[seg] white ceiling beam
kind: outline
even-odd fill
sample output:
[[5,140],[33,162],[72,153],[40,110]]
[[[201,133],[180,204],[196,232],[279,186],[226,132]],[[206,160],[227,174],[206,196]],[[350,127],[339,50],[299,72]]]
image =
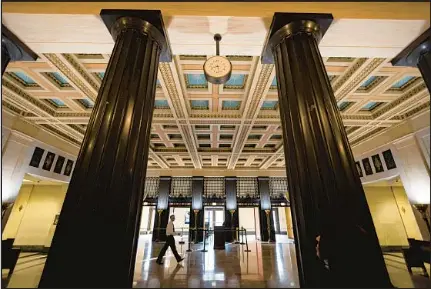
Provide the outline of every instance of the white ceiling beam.
[[[35,14],[3,13],[2,22],[34,51],[38,53],[94,53],[111,54],[114,42],[110,34],[98,15],[46,14]],[[335,19],[319,45],[322,57],[369,57],[392,58],[430,26],[427,20],[349,19]],[[260,56],[267,31],[267,23],[260,17],[213,17],[191,16],[173,16],[167,24],[167,31],[173,54],[202,55],[214,55],[213,23],[222,24],[223,32],[222,55],[235,55]]]

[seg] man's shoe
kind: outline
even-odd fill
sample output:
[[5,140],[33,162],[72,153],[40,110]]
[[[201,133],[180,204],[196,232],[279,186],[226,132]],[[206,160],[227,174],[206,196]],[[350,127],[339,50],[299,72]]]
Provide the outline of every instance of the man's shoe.
[[178,260],[176,261],[179,263],[184,260],[184,257],[183,257]]

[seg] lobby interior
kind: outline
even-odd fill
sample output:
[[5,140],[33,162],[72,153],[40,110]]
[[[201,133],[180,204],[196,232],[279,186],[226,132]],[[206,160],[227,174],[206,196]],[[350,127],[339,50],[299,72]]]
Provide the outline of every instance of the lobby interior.
[[[407,255],[414,241],[422,241],[419,254],[429,254],[430,230],[430,109],[431,51],[429,3],[297,3],[131,3],[6,3],[2,3],[2,253],[7,252],[9,260],[2,259],[2,283],[9,288],[66,287],[134,287],[138,288],[287,287],[325,287],[324,281],[317,281],[317,259],[314,240],[320,233],[319,221],[328,216],[324,208],[337,208],[335,225],[343,227],[342,216],[364,229],[377,246],[367,245],[358,249],[380,274],[376,288],[388,279],[394,287],[431,287],[429,261],[409,272]],[[220,52],[233,66],[227,83],[214,84],[207,80],[203,68],[205,62],[216,54],[214,36],[221,34]],[[169,248],[162,266],[155,263],[164,242],[164,230],[171,214],[175,214],[176,247],[185,260],[178,265]],[[278,28],[298,19],[287,13],[302,13],[300,20],[314,19],[320,26],[314,32],[282,35],[277,46],[272,46]],[[216,251],[214,227],[227,229],[225,249]],[[157,30],[133,26],[141,19],[150,22]],[[135,17],[139,20],[118,22],[111,15]],[[346,267],[356,259],[337,256]],[[16,252],[16,266],[7,267]],[[139,18],[129,10],[141,10]],[[348,242],[348,233],[339,239]],[[362,279],[366,269],[356,277]]]

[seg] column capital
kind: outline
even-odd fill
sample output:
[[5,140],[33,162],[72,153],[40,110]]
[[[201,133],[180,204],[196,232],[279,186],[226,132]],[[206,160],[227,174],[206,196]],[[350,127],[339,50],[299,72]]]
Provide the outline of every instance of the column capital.
[[265,41],[263,51],[261,57],[262,64],[273,64],[274,62],[272,52],[272,48],[285,38],[290,36],[299,32],[313,33],[315,36],[318,43],[322,37],[323,37],[333,20],[332,14],[300,13],[284,13],[276,12],[273,17],[271,25]]
[[417,38],[412,42],[394,58],[393,58],[391,62],[393,66],[404,66],[417,67],[418,63],[420,59],[420,56],[431,51],[431,28],[429,28],[425,31]]
[[14,34],[2,24],[1,40],[2,42],[2,49],[6,49],[11,61],[33,61],[37,59],[38,55],[34,52],[25,44]]
[[105,25],[115,40],[120,31],[124,29],[137,29],[150,35],[150,37],[154,38],[161,47],[160,62],[172,62],[172,53],[167,33],[160,10],[134,10],[112,9],[101,9],[100,15]]

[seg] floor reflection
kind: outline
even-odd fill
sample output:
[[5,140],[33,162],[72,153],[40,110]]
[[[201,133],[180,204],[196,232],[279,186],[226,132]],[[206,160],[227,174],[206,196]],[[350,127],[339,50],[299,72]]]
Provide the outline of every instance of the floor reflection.
[[245,252],[247,246],[238,244],[226,244],[226,250],[213,250],[211,237],[207,242],[206,247],[207,252],[202,252],[203,244],[192,244],[192,252],[187,253],[187,243],[181,247],[177,244],[179,253],[185,256],[185,260],[179,266],[170,250],[168,250],[162,266],[155,264],[157,255],[163,244],[152,243],[148,237],[142,235],[139,243],[134,282],[134,287],[140,288],[147,287],[153,288],[158,287],[194,288],[203,287],[225,287],[229,288],[240,287],[299,287],[294,244],[287,239],[281,243],[270,244],[253,241],[249,243],[249,253]]
[[[151,235],[140,235],[133,286],[139,288],[144,287],[155,288],[166,287],[184,288],[215,287],[252,287],[256,288],[275,287],[299,287],[294,244],[286,238],[276,236],[277,240],[282,243],[272,244],[262,243],[254,241],[249,242],[250,253],[244,252],[245,246],[232,244],[226,246],[226,250],[213,251],[211,239],[206,246],[207,252],[201,252],[203,245],[192,245],[192,253],[186,253],[187,245],[180,246],[177,239],[177,248],[181,255],[185,255],[185,259],[179,266],[169,249],[162,267],[155,263],[157,255],[163,244],[152,243],[150,239]],[[22,252],[10,280],[3,279],[7,276],[7,270],[2,270],[2,286],[9,288],[37,288],[45,264],[46,254],[31,252]],[[414,268],[413,274],[409,274],[403,257],[401,253],[386,253],[385,259],[391,280],[396,288],[431,288],[430,279],[422,276],[421,270]],[[426,264],[427,271],[430,272],[429,264]]]

